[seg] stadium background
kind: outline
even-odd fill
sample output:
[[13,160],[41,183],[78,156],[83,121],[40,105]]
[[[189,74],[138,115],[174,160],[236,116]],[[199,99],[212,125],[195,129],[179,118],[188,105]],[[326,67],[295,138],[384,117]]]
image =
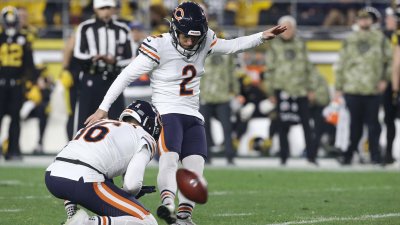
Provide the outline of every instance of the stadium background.
[[[236,161],[236,167],[227,167],[224,160],[216,158],[211,166],[207,165],[205,176],[209,184],[209,202],[205,205],[197,205],[194,219],[197,224],[239,225],[279,225],[302,224],[400,225],[399,164],[389,167],[356,164],[349,167],[342,167],[333,159],[321,159],[319,167],[308,167],[304,159],[291,159],[289,165],[282,167],[277,158],[255,157],[248,158],[242,157]],[[49,193],[44,183],[44,170],[53,161],[53,156],[30,156],[37,142],[39,126],[37,118],[23,121],[20,140],[22,151],[25,155],[23,161],[9,162],[0,157],[0,224],[38,225],[59,224],[66,219],[63,204]],[[0,8],[10,5],[27,8],[30,22],[38,29],[38,36],[33,43],[35,63],[45,63],[48,68],[48,73],[57,79],[61,71],[62,52],[65,42],[79,20],[75,19],[82,13],[82,6],[90,5],[90,0],[46,0],[0,0]],[[233,37],[262,30],[266,27],[276,23],[276,19],[287,13],[280,6],[289,5],[289,13],[299,19],[303,14],[302,4],[328,9],[339,5],[344,10],[351,8],[346,4],[367,5],[374,5],[383,13],[385,8],[390,4],[390,0],[258,0],[209,0],[210,7],[226,33]],[[299,22],[299,35],[306,39],[311,61],[316,64],[321,73],[332,85],[334,81],[332,66],[337,59],[342,39],[352,30],[348,24],[323,26],[323,14],[313,20]],[[55,154],[67,143],[66,124],[67,118],[63,87],[58,81],[51,97],[51,112],[44,140],[45,153]],[[177,5],[177,1],[167,0],[121,0],[121,13],[129,18],[139,20],[144,24],[147,33],[152,33],[149,18],[149,8],[155,4],[161,4],[169,9]],[[247,139],[252,136],[267,136],[268,119],[253,119],[248,134],[242,138]],[[300,156],[304,147],[301,128],[297,126],[291,130],[290,139],[293,155]],[[62,7],[54,17],[54,25],[46,25],[44,13],[47,2],[54,3],[62,3]],[[126,89],[127,101],[135,97],[146,98],[150,95],[149,88],[145,86],[134,86]],[[142,198],[141,202],[154,214],[159,203],[159,192]],[[146,172],[145,184],[156,184],[157,170],[157,163],[153,161]],[[258,152],[251,151],[244,140],[240,150],[242,155],[258,156]],[[394,143],[394,156],[400,161],[400,137],[398,133]],[[10,118],[4,118],[0,132],[0,138],[4,138]],[[221,128],[217,122],[213,124],[218,132],[215,138],[218,145],[222,141]],[[135,3],[140,10],[133,11],[128,7],[130,3]],[[380,145],[385,146],[384,140],[385,130],[383,126]],[[396,120],[397,131],[400,131],[400,121]],[[267,25],[259,25],[260,21],[264,21]],[[121,180],[117,179],[116,183],[121,185]]]
[[[345,1],[333,1],[329,0],[313,1],[303,0],[297,1],[289,0],[265,1],[255,0],[239,0],[233,1],[224,0],[220,1],[199,1],[208,4],[208,14],[230,38],[262,30],[266,27],[275,24],[279,17],[288,13],[298,19],[298,34],[306,40],[311,62],[315,64],[320,72],[332,86],[334,82],[333,65],[338,60],[338,51],[341,47],[341,41],[351,30],[350,21],[340,24],[325,25],[324,16],[317,11],[331,7],[335,7],[345,10],[370,5],[375,7],[384,15],[384,9],[390,5],[391,1],[387,0]],[[7,0],[0,2],[0,8],[9,5],[27,8],[29,23],[37,29],[37,35],[33,43],[35,64],[45,64],[48,69],[48,73],[57,80],[62,70],[62,62],[64,43],[81,19],[86,7],[91,6],[91,1],[27,0],[12,1]],[[67,118],[64,100],[64,90],[58,81],[51,99],[51,111],[44,138],[44,149],[46,153],[56,153],[64,146],[67,141],[65,126]],[[120,9],[120,16],[125,19],[140,22],[144,26],[146,34],[152,34],[160,32],[151,25],[151,7],[161,5],[168,12],[177,5],[179,1],[161,0],[142,1],[138,0],[120,0],[118,5]],[[239,155],[250,156],[258,156],[258,152],[252,151],[247,144],[250,137],[259,136],[263,137],[267,136],[269,119],[256,119],[251,121],[247,134],[243,138],[238,150]],[[28,154],[32,152],[38,138],[38,122],[35,118],[23,122],[20,141],[22,153]],[[292,155],[297,156],[301,155],[304,148],[304,140],[300,138],[302,131],[301,126],[295,126],[290,135],[290,143],[292,147]],[[131,86],[125,92],[127,102],[134,98],[148,98],[152,92],[148,86]],[[216,144],[220,144],[223,138],[219,122],[213,121],[213,126],[216,131],[214,137]],[[46,19],[46,8],[49,3],[57,6],[53,13],[51,26]],[[400,159],[400,137],[399,132],[394,142],[394,156]],[[10,118],[6,117],[2,125],[0,139],[4,140]],[[385,128],[381,135],[381,145],[385,147]],[[316,18],[310,19],[303,19],[305,13],[310,13]],[[277,151],[277,141],[273,141],[272,151]],[[398,131],[400,124],[397,119],[396,124]],[[383,121],[383,114],[380,119]]]

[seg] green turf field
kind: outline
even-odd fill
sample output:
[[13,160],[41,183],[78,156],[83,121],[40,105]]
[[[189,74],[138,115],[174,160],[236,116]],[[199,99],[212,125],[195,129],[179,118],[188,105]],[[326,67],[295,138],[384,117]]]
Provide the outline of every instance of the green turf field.
[[[221,169],[211,168],[206,170],[205,175],[209,183],[209,200],[207,204],[198,206],[195,210],[194,221],[199,225],[257,225],[278,224],[282,225],[299,224],[343,224],[400,225],[400,173],[391,171],[357,172],[340,171],[336,172],[318,171],[305,171],[241,169]],[[0,167],[0,225],[57,225],[66,219],[62,201],[50,196],[44,184],[44,169],[34,168],[16,168]],[[158,193],[142,198],[144,205],[154,213],[159,203]],[[144,180],[146,184],[155,184],[157,172],[156,168],[150,168]],[[165,224],[161,220],[158,224]]]

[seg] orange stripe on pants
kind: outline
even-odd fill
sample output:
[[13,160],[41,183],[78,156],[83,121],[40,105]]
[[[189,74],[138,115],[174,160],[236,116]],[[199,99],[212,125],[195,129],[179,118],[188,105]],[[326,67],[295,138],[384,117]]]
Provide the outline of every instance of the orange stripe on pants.
[[[99,184],[97,183],[93,183],[93,187],[95,191],[95,192],[100,198],[101,199],[109,204],[114,207],[130,215],[143,220],[144,218],[140,215],[134,211],[110,199],[102,193],[97,185]],[[120,196],[114,192],[103,183],[101,183],[101,185],[109,194],[118,199],[141,211],[142,212],[146,215],[150,214],[146,211],[146,210],[125,198],[121,196]]]
[[158,149],[161,151],[159,151],[159,155],[161,155],[163,153],[169,152],[169,150],[166,145],[164,133],[164,129],[163,128],[161,132],[161,136],[160,140],[162,148]]

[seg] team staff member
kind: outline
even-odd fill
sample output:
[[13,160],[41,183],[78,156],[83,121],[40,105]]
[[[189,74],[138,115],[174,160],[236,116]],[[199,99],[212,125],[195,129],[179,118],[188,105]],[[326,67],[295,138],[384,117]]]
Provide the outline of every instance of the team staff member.
[[304,135],[306,146],[306,150],[308,161],[316,164],[315,157],[311,152],[311,144],[312,140],[310,124],[309,106],[309,102],[314,96],[311,85],[312,67],[307,55],[308,54],[303,40],[296,36],[296,20],[291,16],[285,16],[279,19],[279,24],[288,27],[288,30],[281,35],[280,38],[274,39],[267,53],[267,65],[268,69],[265,84],[273,102],[277,102],[278,120],[278,129],[279,135],[281,164],[285,165],[290,154],[288,138],[289,131],[292,124],[301,123],[304,131]]
[[372,163],[381,163],[381,156],[379,148],[379,139],[381,128],[378,118],[378,114],[381,100],[381,95],[386,87],[386,82],[385,78],[387,61],[390,57],[390,43],[380,30],[371,29],[372,21],[371,15],[364,9],[358,12],[357,23],[360,29],[349,36],[344,42],[343,47],[339,54],[339,59],[336,74],[336,97],[343,95],[350,113],[350,144],[344,155],[342,163],[346,165],[351,164],[353,152],[356,151],[363,132],[363,124],[366,123],[368,127],[368,135],[369,149]]
[[[114,0],[94,0],[93,5],[96,17],[85,21],[77,27],[74,50],[74,55],[80,63],[83,74],[78,89],[79,93],[78,100],[79,103],[77,128],[84,127],[83,122],[92,112],[96,110],[106,92],[122,68],[129,64],[132,57],[131,44],[131,36],[129,28],[124,24],[112,19],[114,11],[111,9],[116,6]],[[124,107],[124,100],[121,93],[116,102],[110,110],[110,118],[117,118],[119,113]]]
[[18,12],[16,8],[8,6],[2,9],[1,14],[2,28],[0,32],[0,114],[0,128],[1,126],[1,120],[5,114],[9,114],[11,117],[11,121],[9,129],[9,142],[5,156],[5,160],[21,159],[19,143],[20,129],[20,117],[19,112],[22,106],[23,100],[23,79],[27,78],[29,70],[33,70],[34,66],[31,46],[26,36],[20,33],[19,26]]
[[[385,115],[384,120],[386,127],[386,148],[383,160],[383,164],[390,164],[394,162],[393,154],[392,152],[393,148],[393,144],[396,134],[396,130],[395,123],[397,107],[397,97],[396,99],[398,93],[393,91],[392,74],[388,74],[387,78],[388,82],[387,88],[383,94],[383,104]],[[397,19],[393,9],[389,6],[385,11],[385,27],[384,32],[385,36],[391,40],[393,51],[398,44],[398,38],[395,33],[397,28]]]
[[207,142],[208,156],[207,160],[211,163],[211,153],[210,149],[213,144],[211,128],[211,118],[214,117],[221,122],[224,133],[224,139],[225,153],[228,164],[234,164],[233,160],[235,153],[232,144],[232,129],[230,101],[232,97],[238,95],[239,91],[239,81],[236,77],[234,71],[235,66],[234,63],[233,56],[227,55],[213,55],[206,59],[205,64],[206,73],[204,77],[201,81],[200,90],[200,112],[204,117]]

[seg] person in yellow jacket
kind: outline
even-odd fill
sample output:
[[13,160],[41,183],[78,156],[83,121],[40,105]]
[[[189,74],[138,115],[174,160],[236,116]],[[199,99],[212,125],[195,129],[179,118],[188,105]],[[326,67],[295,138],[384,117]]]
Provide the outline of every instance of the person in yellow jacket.
[[25,96],[26,100],[23,105],[20,111],[20,117],[22,121],[31,118],[39,118],[39,139],[37,144],[33,152],[33,154],[39,155],[44,154],[43,145],[43,140],[45,131],[47,124],[50,111],[50,98],[52,91],[54,88],[54,82],[52,76],[48,72],[46,65],[36,65],[39,76],[35,84],[29,81],[25,85],[26,91]]

